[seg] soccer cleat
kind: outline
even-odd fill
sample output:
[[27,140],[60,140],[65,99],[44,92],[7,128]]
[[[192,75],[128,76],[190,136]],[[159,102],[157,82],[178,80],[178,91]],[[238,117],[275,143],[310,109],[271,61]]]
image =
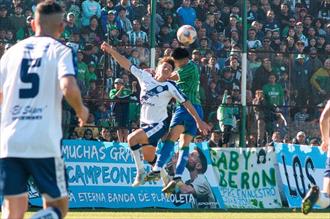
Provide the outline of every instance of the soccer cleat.
[[314,185],[315,186],[312,186],[302,201],[302,207],[301,209],[303,214],[308,214],[310,212],[317,201],[319,196],[319,187]]
[[160,180],[161,177],[160,172],[161,171],[153,171],[149,172],[145,177],[144,180],[145,182],[150,181],[156,181]]
[[144,184],[145,183],[145,179],[146,175],[145,172],[141,172],[143,173],[137,173],[137,174],[133,183],[132,182],[132,187],[136,187]]

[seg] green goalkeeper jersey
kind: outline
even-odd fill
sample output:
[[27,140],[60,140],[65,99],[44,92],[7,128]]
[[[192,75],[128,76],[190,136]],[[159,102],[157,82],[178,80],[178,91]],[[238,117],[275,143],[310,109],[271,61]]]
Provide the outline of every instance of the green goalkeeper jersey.
[[201,105],[199,90],[200,90],[200,75],[198,67],[193,61],[189,61],[186,65],[178,69],[177,72],[179,76],[179,80],[177,81],[177,85],[179,88],[186,96],[191,102],[193,104]]

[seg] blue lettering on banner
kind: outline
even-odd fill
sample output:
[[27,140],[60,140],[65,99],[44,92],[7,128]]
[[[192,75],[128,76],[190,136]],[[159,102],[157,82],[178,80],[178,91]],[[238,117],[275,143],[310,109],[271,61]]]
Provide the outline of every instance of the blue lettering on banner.
[[[212,206],[218,208],[224,207],[220,191],[213,175],[212,169],[209,170],[210,178],[214,181],[209,181],[213,193],[216,201],[212,203],[197,203],[193,194],[173,194],[168,197],[161,192],[162,186],[162,182],[148,182],[142,186],[134,188],[131,185],[136,175],[136,168],[134,164],[134,159],[127,144],[109,143],[105,142],[74,140],[64,140],[62,143],[62,153],[66,164],[69,186],[69,193],[70,207],[75,208],[91,207],[114,208],[138,208],[151,207],[174,208],[191,208],[195,206]],[[42,206],[41,197],[34,192],[30,192],[30,203],[33,205]],[[210,158],[207,145],[204,143],[198,146],[205,152],[210,169],[211,167]],[[145,170],[150,172],[151,168],[149,164],[145,163]],[[186,181],[185,177],[190,175],[186,169],[183,179]]]
[[301,202],[304,197],[312,185],[317,185],[322,188],[323,179],[323,175],[325,166],[326,158],[326,153],[322,151],[320,147],[314,147],[302,145],[276,144],[275,147],[276,155],[283,184],[283,189],[286,197],[288,201],[290,207],[295,208],[301,207]]

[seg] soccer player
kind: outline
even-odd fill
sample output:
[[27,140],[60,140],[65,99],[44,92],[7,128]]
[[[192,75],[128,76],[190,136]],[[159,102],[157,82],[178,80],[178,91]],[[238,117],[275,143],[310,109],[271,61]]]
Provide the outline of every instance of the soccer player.
[[[200,127],[183,106],[178,105],[170,125],[170,131],[160,152],[152,171],[147,174],[146,180],[160,180],[160,171],[165,165],[174,148],[175,143],[180,137],[179,146],[180,146],[178,160],[176,167],[176,172],[172,181],[167,184],[163,189],[163,192],[168,193],[173,192],[176,187],[176,183],[182,181],[181,178],[187,163],[189,154],[189,145],[193,138],[197,133],[197,127],[202,130],[203,134],[207,134],[209,128],[207,125],[204,127]],[[177,84],[180,89],[187,97],[191,102],[199,115],[199,117],[203,118],[203,113],[200,100],[199,92],[200,76],[198,67],[194,62],[189,59],[189,53],[186,49],[178,47],[174,50],[172,54],[177,70],[172,74],[171,79],[177,80]]]
[[180,91],[176,86],[174,81],[168,81],[174,69],[174,61],[170,58],[163,58],[156,69],[156,73],[154,77],[149,73],[140,69],[133,65],[128,59],[121,55],[112,47],[108,43],[103,43],[100,48],[113,56],[113,58],[125,69],[132,73],[138,80],[141,87],[140,101],[141,103],[140,128],[131,133],[128,137],[128,143],[133,153],[137,170],[137,175],[132,185],[133,186],[137,186],[144,183],[145,172],[140,153],[140,148],[142,148],[144,159],[152,165],[156,162],[156,158],[155,153],[158,141],[162,137],[168,132],[168,126],[166,120],[168,116],[167,111],[167,106],[173,97],[184,107],[185,107],[192,117],[194,121],[198,124],[202,132],[209,127],[200,118],[194,107]]
[[0,173],[0,192],[4,199],[2,205],[2,219],[18,219],[23,218],[28,206],[27,182],[31,176],[43,197],[43,205],[44,209],[36,213],[32,218],[48,218],[57,219],[64,218],[68,210],[68,201],[67,182],[65,172],[65,166],[61,156],[60,144],[62,136],[61,123],[61,102],[63,95],[76,112],[81,126],[85,123],[88,117],[88,109],[83,105],[79,89],[75,80],[76,65],[72,50],[68,47],[57,41],[64,29],[63,12],[60,5],[51,1],[39,3],[36,8],[35,18],[32,22],[32,27],[35,32],[34,36],[19,42],[8,50],[0,60],[0,96],[2,108],[1,121]]
[[322,208],[326,208],[330,206],[330,149],[329,145],[330,141],[329,142],[330,130],[330,99],[326,105],[320,117],[320,126],[321,136],[322,140],[321,147],[323,151],[327,152],[327,158],[325,171],[323,181],[323,191],[321,192],[319,191],[319,187],[315,185],[311,187],[309,191],[306,195],[302,202],[302,212],[307,215],[312,209],[315,204],[318,204]]

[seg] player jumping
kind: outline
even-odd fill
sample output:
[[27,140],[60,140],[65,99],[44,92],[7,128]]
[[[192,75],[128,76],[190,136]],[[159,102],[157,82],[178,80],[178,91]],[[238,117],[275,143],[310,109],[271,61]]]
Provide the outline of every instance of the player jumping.
[[125,69],[133,74],[138,80],[141,87],[140,101],[141,103],[140,128],[131,133],[128,137],[128,144],[132,151],[137,170],[137,174],[132,186],[137,186],[143,184],[145,176],[146,176],[143,164],[141,160],[140,149],[142,148],[144,160],[148,161],[152,165],[154,165],[157,157],[155,153],[158,141],[162,137],[168,132],[168,126],[166,120],[168,116],[167,111],[167,106],[173,97],[187,110],[202,132],[207,130],[208,128],[207,124],[203,122],[193,106],[175,85],[175,82],[169,80],[174,69],[174,61],[170,58],[165,58],[160,61],[154,77],[149,73],[136,67],[125,57],[121,55],[112,47],[108,43],[104,43],[100,46],[102,50],[112,55],[113,58]]
[[[179,105],[176,109],[170,125],[170,131],[168,135],[157,159],[156,163],[151,172],[147,174],[146,180],[160,180],[160,171],[165,165],[170,155],[174,149],[175,142],[180,138],[179,145],[180,146],[178,160],[176,167],[176,172],[172,181],[167,184],[163,189],[163,192],[168,193],[173,192],[176,187],[176,183],[182,181],[181,178],[187,163],[189,154],[189,145],[193,138],[197,133],[197,127],[201,130],[203,134],[207,134],[209,128],[207,125],[204,127],[200,127],[191,116],[186,109]],[[200,100],[199,92],[200,76],[198,67],[194,62],[189,60],[189,52],[183,48],[177,48],[171,53],[178,71],[173,73],[171,79],[177,80],[177,84],[180,89],[192,103],[201,118],[203,117],[203,113]]]
[[319,205],[321,209],[322,208],[326,208],[330,206],[330,149],[329,145],[330,141],[329,142],[330,128],[329,130],[330,124],[330,99],[326,105],[326,106],[321,115],[320,120],[320,129],[321,133],[322,141],[321,147],[323,151],[327,152],[327,158],[325,171],[323,181],[323,191],[321,192],[319,191],[319,187],[315,185],[312,186],[309,191],[306,195],[302,202],[302,212],[307,215],[312,209],[315,204]]

